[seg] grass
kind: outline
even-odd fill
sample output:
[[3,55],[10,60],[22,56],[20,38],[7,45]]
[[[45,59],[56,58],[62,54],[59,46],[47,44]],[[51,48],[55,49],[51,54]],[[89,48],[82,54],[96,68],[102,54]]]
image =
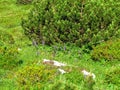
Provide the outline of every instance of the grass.
[[[15,41],[15,46],[18,46],[16,47],[21,48],[21,51],[19,51],[19,55],[18,59],[22,61],[23,63],[12,70],[5,70],[1,68],[0,71],[0,90],[10,90],[23,89],[18,86],[17,86],[15,78],[16,72],[20,70],[26,66],[32,65],[36,65],[39,61],[41,62],[44,58],[52,60],[56,60],[65,63],[71,67],[73,67],[73,68],[77,66],[83,69],[85,69],[89,71],[94,73],[96,76],[95,84],[93,87],[94,90],[119,90],[120,88],[111,84],[108,84],[104,83],[105,75],[106,72],[113,66],[119,66],[120,63],[116,61],[110,62],[105,62],[104,60],[101,62],[96,62],[91,59],[91,55],[88,53],[84,53],[81,48],[73,46],[69,46],[68,45],[67,50],[62,50],[64,49],[58,50],[54,49],[53,47],[40,45],[37,50],[34,46],[33,46],[31,41],[23,34],[23,30],[20,24],[21,22],[21,17],[22,19],[25,15],[26,16],[30,9],[31,5],[20,5],[16,4],[16,0],[0,0],[0,30],[6,31],[8,32],[14,37]],[[72,81],[68,79],[69,80],[66,79],[69,75],[70,79],[73,76],[72,80],[77,82],[78,80],[76,73],[72,72],[70,74],[69,72],[67,77],[67,75],[58,75],[58,77],[55,77],[55,79],[53,84],[45,83],[41,83],[41,85],[45,86],[47,86],[40,90],[50,90],[51,87],[53,87],[53,90],[57,90],[54,88],[58,88],[58,90],[68,90],[66,86],[72,86],[74,89],[70,89],[73,90],[75,89],[75,87],[80,87],[75,90],[85,90],[85,87],[83,87],[83,83],[76,83],[78,84],[71,83]],[[33,86],[30,86],[29,90],[36,90],[38,89]],[[63,89],[57,87],[60,87],[56,85],[62,85],[60,86],[65,88]],[[86,89],[89,90],[91,89]]]

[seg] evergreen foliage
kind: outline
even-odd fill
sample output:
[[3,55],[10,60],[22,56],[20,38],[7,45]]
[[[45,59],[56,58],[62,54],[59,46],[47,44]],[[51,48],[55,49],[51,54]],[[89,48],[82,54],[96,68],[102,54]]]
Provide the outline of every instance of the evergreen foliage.
[[[32,44],[23,34],[23,30],[20,25],[21,17],[26,16],[28,11],[30,11],[32,4],[24,5],[22,4],[16,5],[16,0],[0,0],[0,90],[57,90],[55,89],[62,90],[120,90],[120,64],[119,60],[120,60],[119,48],[120,44],[120,40],[115,38],[120,36],[120,32],[119,25],[120,27],[119,18],[120,18],[119,14],[120,0],[40,0],[36,0],[35,5],[27,17],[27,18],[23,19],[22,23],[24,30],[25,34],[36,44],[36,49]],[[51,60],[55,60],[66,63],[67,67],[60,67],[64,70],[68,73],[60,74],[59,70],[55,67],[50,66],[46,66],[41,63],[45,58]],[[95,80],[91,81],[91,78],[85,78],[80,71],[84,69],[90,72],[95,74],[96,77]],[[97,46],[92,46],[91,51],[84,45],[95,45],[98,44]],[[83,6],[80,6],[82,1],[84,1],[83,10],[80,9]],[[74,35],[73,31],[79,33],[75,36],[71,36]],[[76,39],[72,42],[73,38],[68,38],[69,35]],[[78,11],[83,12],[81,18]],[[38,43],[48,44],[47,46],[45,45],[38,45]],[[58,43],[52,46],[48,46],[48,45],[56,43]],[[79,11],[77,7],[78,2],[79,3]],[[31,27],[34,27],[34,32],[32,31]],[[70,7],[68,9],[67,6],[69,3]],[[96,62],[95,60],[98,60],[102,62]],[[84,40],[84,42],[79,40],[79,39]],[[92,50],[92,60],[91,57],[91,52]],[[101,18],[102,14],[105,16]],[[77,46],[71,43],[75,43]],[[78,47],[83,46],[82,48]],[[79,27],[77,26],[82,25]],[[112,39],[109,41],[107,40]]]
[[70,0],[37,0],[34,4],[34,6],[32,10],[30,12],[28,16],[28,18],[22,20],[22,26],[24,30],[25,35],[27,35],[30,39],[34,39],[39,43],[44,43],[50,45],[50,44],[61,43],[65,43],[69,42],[70,43],[74,43],[79,46],[86,45],[86,44],[92,46],[90,45],[95,45],[102,42],[110,39],[113,37],[119,37],[120,35],[120,13],[119,15],[120,9],[120,2],[118,1],[114,2],[113,0],[106,0],[108,1],[102,0],[97,0],[99,1],[91,0],[74,0],[76,1]]

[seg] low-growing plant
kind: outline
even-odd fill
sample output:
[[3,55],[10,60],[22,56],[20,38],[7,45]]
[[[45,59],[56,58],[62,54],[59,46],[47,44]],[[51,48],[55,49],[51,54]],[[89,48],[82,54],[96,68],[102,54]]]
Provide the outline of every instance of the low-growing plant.
[[0,68],[7,69],[11,69],[15,67],[19,64],[18,55],[18,51],[16,47],[12,46],[0,46]]
[[82,74],[79,70],[76,70],[72,68],[73,70],[70,72],[66,74],[65,73],[66,80],[71,82],[77,85],[78,83],[80,85],[84,79],[84,78]]
[[0,30],[0,46],[4,44],[14,44],[15,43],[14,39],[12,35],[5,31]]
[[93,86],[95,85],[95,80],[93,80],[93,78],[91,76],[85,77],[84,76],[81,72],[81,69],[75,68],[76,67],[70,68],[72,67],[66,67],[68,68],[63,68],[68,72],[66,73],[62,76],[60,80],[56,81],[55,82],[51,87],[52,89],[50,90],[57,90],[55,89],[62,90],[93,90]]
[[109,86],[110,84],[118,87],[119,89],[120,85],[120,66],[113,66],[108,70],[107,71],[105,77],[105,84],[106,82]]
[[0,30],[1,34],[0,35],[0,68],[5,69],[11,69],[17,66],[19,62],[18,59],[18,50],[16,46],[12,44],[16,43],[15,42],[14,39],[11,34],[8,33],[4,31]]
[[114,40],[110,40],[106,42],[102,43],[101,44],[96,46],[97,47],[93,47],[93,49],[91,53],[93,59],[95,60],[99,60],[99,61],[104,59],[105,60],[111,61],[114,60],[120,60],[120,39],[116,39]]
[[17,72],[16,75],[16,79],[19,87],[28,88],[29,90],[31,86],[33,86],[39,88],[39,89],[42,88],[48,83],[50,84],[51,82],[52,84],[55,78],[56,73],[56,69],[55,69],[51,67],[42,65],[38,66],[33,65],[31,66],[26,66],[22,69]]
[[94,79],[90,76],[86,77],[84,80],[83,89],[86,90],[94,90],[93,87],[95,84],[95,80],[92,80]]
[[70,82],[65,81],[67,82],[63,81],[58,81],[60,80],[56,81],[51,87],[50,90],[79,90],[77,85],[74,84]]

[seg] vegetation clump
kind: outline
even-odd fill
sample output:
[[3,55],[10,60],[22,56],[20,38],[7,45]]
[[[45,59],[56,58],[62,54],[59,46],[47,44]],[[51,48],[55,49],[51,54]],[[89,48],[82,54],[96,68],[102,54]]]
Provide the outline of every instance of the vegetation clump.
[[118,87],[119,89],[120,85],[120,67],[118,66],[114,66],[110,68],[106,73],[105,79],[105,83],[114,85]]
[[18,51],[16,47],[9,46],[5,47],[7,46],[0,46],[0,68],[7,69],[11,69],[15,67],[19,64],[18,55]]
[[99,61],[104,59],[105,60],[109,61],[116,60],[120,60],[120,39],[116,39],[114,40],[110,40],[106,42],[102,43],[101,44],[96,46],[97,47],[93,47],[93,51],[91,52],[93,60],[94,59],[95,60],[99,60]]
[[18,59],[18,52],[17,47],[16,47],[12,44],[16,43],[14,42],[14,38],[12,37],[13,36],[8,33],[4,31],[5,32],[1,31],[0,38],[0,68],[5,69],[11,69],[17,66],[19,61],[18,61],[17,57]]
[[53,83],[53,81],[55,77],[56,73],[56,69],[52,68],[53,67],[49,67],[42,65],[38,66],[32,65],[34,66],[26,66],[22,69],[17,72],[17,81],[19,86],[23,86],[23,88],[30,88],[32,86],[36,87],[40,89],[40,88],[44,88],[41,86],[45,86],[41,84],[48,83]]
[[14,44],[15,43],[14,39],[12,35],[4,31],[0,30],[0,34],[1,32],[0,37],[0,46],[4,44]]
[[78,46],[86,45],[90,46],[98,44],[102,42],[110,39],[113,37],[119,37],[120,35],[120,24],[119,26],[120,20],[119,21],[120,16],[119,14],[120,10],[118,4],[120,3],[109,0],[105,1],[104,0],[100,1],[90,0],[74,0],[76,1],[70,0],[37,0],[34,4],[34,6],[32,10],[30,12],[27,18],[22,20],[22,26],[24,30],[25,35],[26,35],[32,40],[36,40],[36,42],[41,43],[47,44],[49,45],[57,43],[73,43]]
[[79,90],[77,85],[74,84],[69,82],[65,82],[61,80],[62,81],[58,81],[52,85],[50,90],[57,90],[55,89],[60,90]]
[[[119,15],[120,9],[120,0],[35,0],[35,3],[25,5],[23,4],[16,5],[16,0],[0,0],[0,89],[3,90],[57,90],[55,89],[62,90],[120,90],[120,71],[119,66],[120,66],[119,62],[120,50],[119,45],[120,47],[120,13]],[[55,67],[51,65],[46,65],[40,62],[45,58],[52,60],[55,60],[66,63],[69,66],[61,67]],[[23,19],[22,20],[22,26],[24,30],[22,29],[20,25],[21,20],[20,19],[24,16],[28,17]],[[86,70],[90,72],[82,74],[81,70]],[[91,74],[95,74],[96,78],[94,80],[91,76]],[[33,43],[26,38],[27,35]],[[23,30],[26,35],[25,37],[23,34]],[[30,11],[31,6],[34,8]],[[29,10],[30,14],[26,14]],[[38,45],[41,43],[46,45]],[[87,77],[88,73],[92,73]],[[92,60],[91,57],[91,50],[92,52]],[[78,47],[82,45],[82,48]],[[102,62],[96,62],[97,60]],[[23,0],[17,0],[20,1],[25,1]]]

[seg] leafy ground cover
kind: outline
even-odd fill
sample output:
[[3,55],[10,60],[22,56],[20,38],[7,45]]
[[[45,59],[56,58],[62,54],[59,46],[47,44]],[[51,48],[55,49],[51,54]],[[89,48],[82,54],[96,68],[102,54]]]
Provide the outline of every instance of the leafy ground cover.
[[[91,55],[89,50],[84,48],[80,48],[73,45],[62,45],[46,46],[40,45],[36,47],[32,45],[32,42],[23,34],[23,30],[21,26],[21,18],[23,18],[23,16],[26,16],[32,6],[33,5],[22,5],[16,4],[16,0],[0,0],[0,30],[4,31],[13,36],[14,42],[13,46],[8,51],[13,49],[16,48],[17,52],[17,59],[13,57],[12,58],[13,61],[17,61],[17,65],[16,63],[14,68],[13,66],[12,69],[6,68],[5,70],[4,68],[0,66],[0,90],[22,90],[20,89],[27,90],[57,90],[55,89],[62,90],[113,90],[119,90],[120,84],[120,77],[119,79],[120,71],[120,64],[119,60],[116,60],[106,61],[103,59],[99,61],[94,61],[91,59]],[[55,72],[56,68],[45,66],[42,64],[42,60],[45,59],[56,60],[65,63],[70,66],[64,68],[65,70],[72,71],[70,72],[62,75],[58,73]],[[95,74],[97,76],[96,77],[93,83],[91,79],[85,80],[81,73],[81,69],[84,69]],[[2,52],[4,46],[0,43],[0,52]],[[6,47],[10,47],[11,45],[10,43],[6,44],[8,42],[5,42]],[[4,60],[9,61],[10,58],[6,58],[8,59],[4,59]],[[8,38],[4,34],[4,38]],[[7,65],[10,66],[11,62]],[[9,41],[10,40],[6,39],[5,40]],[[0,56],[0,60],[1,60],[3,60],[1,58]],[[3,40],[0,37],[1,41]],[[0,65],[1,65],[1,61],[0,61]],[[3,56],[4,58],[4,53]]]

